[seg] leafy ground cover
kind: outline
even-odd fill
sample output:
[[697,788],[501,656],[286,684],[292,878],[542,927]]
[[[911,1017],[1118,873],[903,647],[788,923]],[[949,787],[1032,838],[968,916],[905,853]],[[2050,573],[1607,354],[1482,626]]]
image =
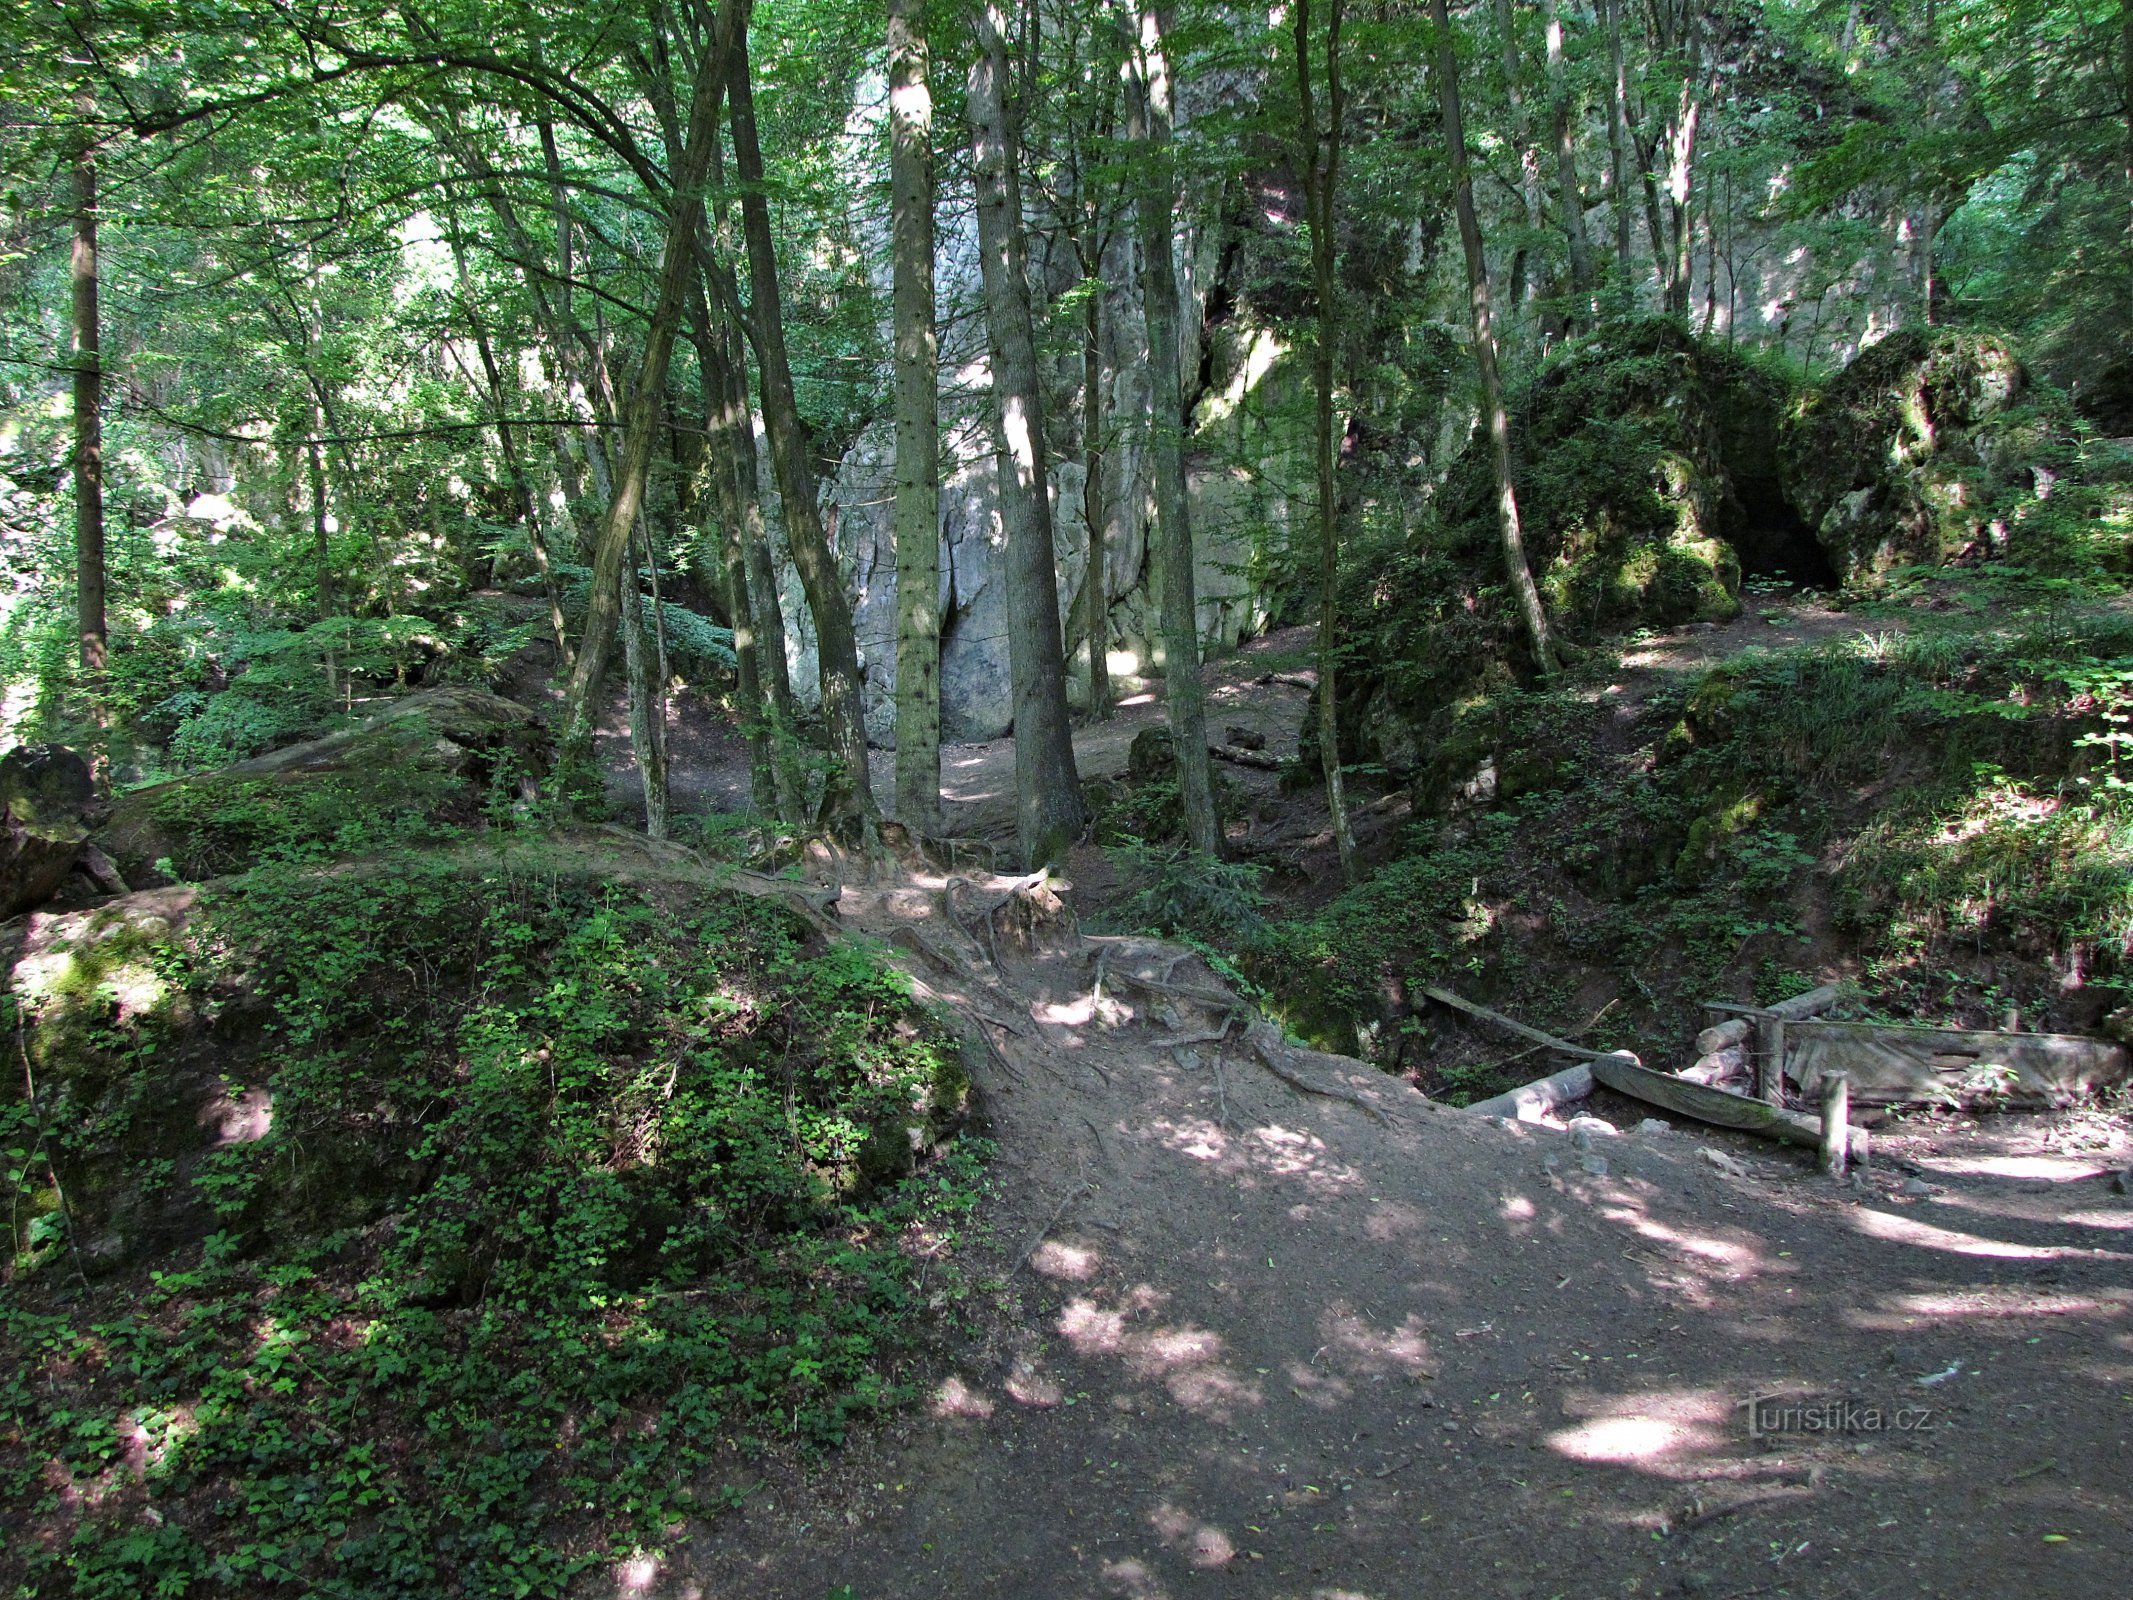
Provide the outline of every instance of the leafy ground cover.
[[[975,1197],[980,1143],[955,1137],[967,1090],[957,1051],[895,975],[853,947],[823,947],[783,908],[735,894],[607,883],[556,858],[403,852],[365,862],[320,863],[299,850],[203,894],[182,938],[146,950],[110,940],[16,1003],[38,1094],[1,1103],[16,1251],[0,1314],[0,1497],[14,1509],[0,1544],[0,1587],[13,1594],[554,1595],[592,1564],[671,1544],[695,1518],[746,1492],[750,1456],[779,1441],[814,1449],[904,1396],[909,1336],[928,1304],[959,1292],[943,1262]],[[184,1153],[167,1102],[203,1070],[266,1118],[203,1156]]]

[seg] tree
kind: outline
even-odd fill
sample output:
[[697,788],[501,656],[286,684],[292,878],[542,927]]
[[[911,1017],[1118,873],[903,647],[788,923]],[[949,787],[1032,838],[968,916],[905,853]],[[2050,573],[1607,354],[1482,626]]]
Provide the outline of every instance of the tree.
[[1322,127],[1317,110],[1309,0],[1296,0],[1293,34],[1307,228],[1309,232],[1316,327],[1313,368],[1316,397],[1314,446],[1319,540],[1318,734],[1327,805],[1343,877],[1352,881],[1356,873],[1355,846],[1343,793],[1336,686],[1339,648],[1339,490],[1335,450],[1336,252],[1335,209],[1346,109],[1340,54],[1343,0],[1330,0],[1324,47],[1327,116]]
[[1451,162],[1453,195],[1465,261],[1473,352],[1482,387],[1483,419],[1490,443],[1503,562],[1535,662],[1544,674],[1561,664],[1543,605],[1526,559],[1510,454],[1509,428],[1491,316],[1490,283],[1475,204],[1460,100],[1455,37],[1444,0],[1430,0],[1431,17],[1437,31],[1436,74],[1445,145]]
[[998,0],[987,0],[977,22],[978,54],[969,74],[967,91],[986,319],[991,346],[999,510],[1005,538],[1010,672],[1014,714],[1017,834],[1025,859],[1038,864],[1056,859],[1080,831],[1085,817],[1068,716],[1052,525],[1046,480],[1044,417],[1025,262],[1015,133],[1006,98],[1010,72]]
[[107,666],[106,578],[104,510],[103,384],[98,233],[99,200],[92,99],[86,93],[77,101],[83,128],[71,164],[74,203],[70,269],[73,397],[77,626],[80,665],[95,696],[97,678]]
[[[1164,44],[1165,18],[1151,5],[1139,12],[1139,36],[1133,62],[1132,132],[1142,144],[1141,185],[1136,200],[1153,403],[1150,451],[1153,465],[1157,570],[1161,588],[1160,623],[1165,649],[1165,696],[1177,768],[1180,806],[1191,849],[1210,858],[1220,853],[1221,835],[1215,804],[1200,667],[1194,556],[1183,461],[1184,401],[1180,366],[1179,293],[1173,256],[1175,192],[1170,69]],[[1101,574],[1092,572],[1090,581],[1101,585]]]
[[744,29],[732,48],[732,132],[751,290],[747,332],[756,353],[762,403],[782,504],[787,542],[815,623],[823,712],[832,760],[818,814],[825,823],[869,825],[878,812],[871,790],[856,638],[842,583],[821,522],[816,485],[794,386],[783,326],[783,306],[769,212]]
[[890,142],[895,338],[895,512],[898,597],[896,677],[896,812],[915,831],[931,834],[940,830],[939,418],[933,263],[934,255],[932,117],[924,0],[889,0]]
[[703,194],[720,107],[726,94],[729,65],[736,70],[736,105],[741,100],[746,61],[739,41],[746,26],[747,0],[721,0],[714,45],[699,66],[691,105],[683,163],[673,176],[658,291],[628,409],[621,468],[616,475],[593,560],[586,622],[566,692],[558,757],[567,768],[584,766],[590,756],[594,699],[600,687],[622,608],[623,565],[642,510],[653,453],[664,431],[664,394],[667,369],[696,261],[694,242],[703,214]]
[[1547,69],[1551,94],[1552,135],[1557,173],[1558,212],[1567,243],[1572,304],[1566,319],[1573,330],[1592,321],[1596,310],[1592,303],[1594,276],[1584,218],[1584,201],[1578,173],[1573,125],[1575,104],[1564,54],[1563,28],[1555,0],[1546,0],[1544,7]]

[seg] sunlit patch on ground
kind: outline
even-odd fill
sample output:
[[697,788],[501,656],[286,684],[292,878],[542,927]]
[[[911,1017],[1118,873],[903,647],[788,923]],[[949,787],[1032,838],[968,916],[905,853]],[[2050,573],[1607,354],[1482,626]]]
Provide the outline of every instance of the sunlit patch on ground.
[[1547,1436],[1548,1447],[1571,1459],[1590,1464],[1617,1465],[1673,1477],[1689,1459],[1726,1448],[1732,1441],[1728,1429],[1736,1414],[1734,1401],[1727,1398],[1692,1391],[1627,1397],[1569,1397],[1565,1403],[1574,1410],[1581,1404],[1594,1406],[1598,1414]]
[[2079,1247],[2030,1245],[1989,1238],[1865,1207],[1855,1214],[1854,1225],[1860,1233],[1880,1240],[1957,1255],[2002,1258],[2012,1260],[2051,1260],[2107,1258],[2133,1261],[2133,1255]]
[[942,1382],[937,1389],[930,1409],[936,1417],[981,1420],[990,1418],[995,1410],[995,1402],[959,1377],[951,1376]]
[[1177,1403],[1196,1414],[1227,1423],[1240,1408],[1261,1406],[1264,1398],[1260,1385],[1230,1370],[1220,1334],[1195,1326],[1141,1327],[1132,1322],[1133,1313],[1152,1309],[1153,1292],[1130,1291],[1125,1308],[1106,1308],[1094,1297],[1076,1297],[1060,1310],[1055,1327],[1079,1356],[1116,1358],[1136,1380],[1161,1384]]

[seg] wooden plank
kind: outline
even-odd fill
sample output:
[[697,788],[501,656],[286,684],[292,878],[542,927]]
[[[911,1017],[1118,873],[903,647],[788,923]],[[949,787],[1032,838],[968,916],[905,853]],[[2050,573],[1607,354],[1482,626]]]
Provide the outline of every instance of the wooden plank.
[[[1420,991],[1429,999],[1489,1022],[1510,1032],[1580,1060],[1596,1060],[1609,1053],[1588,1049],[1521,1023],[1501,1013],[1467,1000],[1449,990],[1424,984]],[[1622,1051],[1632,1062],[1638,1058]]]
[[1602,1085],[1687,1117],[1816,1150],[1822,1145],[1820,1119],[1793,1113],[1762,1101],[1657,1072],[1614,1058],[1598,1058],[1590,1065],[1594,1077]]
[[[2115,1042],[2083,1036],[1814,1021],[1789,1025],[1788,1075],[1804,1095],[1816,1093],[1823,1075],[1841,1070],[1849,1075],[1850,1097],[1857,1103],[1876,1105],[1971,1098],[2012,1106],[2064,1105],[2089,1091],[2133,1078],[2133,1056]],[[2005,1086],[1998,1092],[1985,1092],[1995,1080]]]

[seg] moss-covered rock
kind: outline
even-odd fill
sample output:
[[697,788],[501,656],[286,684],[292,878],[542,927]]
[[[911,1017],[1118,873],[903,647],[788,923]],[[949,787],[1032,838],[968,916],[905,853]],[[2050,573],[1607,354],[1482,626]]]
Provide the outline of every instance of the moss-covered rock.
[[469,685],[451,685],[409,694],[350,728],[211,772],[133,791],[116,800],[96,841],[130,883],[202,879],[248,868],[262,854],[309,842],[352,849],[366,841],[350,834],[376,833],[427,820],[471,820],[500,781],[516,789],[534,783],[550,766],[549,738],[535,711]]
[[[1516,474],[1529,557],[1552,609],[1572,628],[1589,631],[1727,618],[1737,612],[1742,546],[1752,541],[1759,519],[1783,515],[1771,450],[1789,395],[1782,379],[1732,350],[1700,342],[1675,321],[1653,319],[1611,326],[1572,347],[1546,367],[1519,404],[1513,425]],[[1494,490],[1482,441],[1477,439],[1446,485],[1447,517],[1477,550],[1495,538]]]
[[[1585,639],[1639,627],[1733,617],[1744,570],[1792,570],[1795,577],[1819,576],[1793,566],[1803,544],[1819,568],[1819,549],[1803,538],[1780,481],[1776,441],[1791,391],[1782,375],[1731,350],[1697,341],[1679,322],[1654,319],[1610,325],[1559,354],[1512,406],[1514,469],[1531,568],[1557,627]],[[1432,791],[1456,790],[1476,769],[1449,770],[1435,748],[1455,736],[1453,707],[1511,685],[1525,668],[1524,642],[1505,588],[1489,444],[1478,432],[1450,470],[1424,526],[1413,534],[1359,543],[1351,558],[1344,605],[1358,648],[1341,707],[1343,754],[1404,778],[1423,772]]]
[[2073,414],[2061,396],[2033,382],[2012,346],[2001,336],[1958,329],[1900,331],[1865,351],[1824,387],[1801,400],[1787,420],[1781,445],[1786,487],[1846,584],[1870,588],[1904,567],[2023,555],[2011,545],[2032,521],[2016,502],[2049,497],[2053,480],[2067,472],[2080,454]]

